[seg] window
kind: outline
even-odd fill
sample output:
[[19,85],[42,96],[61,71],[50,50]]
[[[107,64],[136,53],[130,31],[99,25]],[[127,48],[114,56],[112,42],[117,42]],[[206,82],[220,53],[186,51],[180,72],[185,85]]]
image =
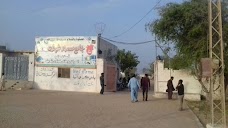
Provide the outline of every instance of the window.
[[58,78],[70,78],[70,68],[58,68]]

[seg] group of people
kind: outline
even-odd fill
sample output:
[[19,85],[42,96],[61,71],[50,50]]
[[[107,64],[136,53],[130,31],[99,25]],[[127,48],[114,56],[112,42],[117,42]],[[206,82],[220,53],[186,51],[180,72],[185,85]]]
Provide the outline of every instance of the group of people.
[[174,77],[172,77],[168,80],[167,85],[167,87],[166,91],[168,94],[168,99],[171,100],[172,99],[173,91],[177,90],[178,94],[178,98],[180,101],[180,105],[179,109],[180,111],[183,110],[183,105],[184,93],[184,89],[183,80],[181,79],[179,80],[177,85],[175,90],[175,88],[174,88],[173,84],[172,80],[173,82]]
[[[137,78],[136,80],[136,75],[134,74],[130,80],[129,79],[128,86],[131,90],[131,101],[134,102],[138,102],[137,98],[138,96],[138,91],[141,87],[143,94],[143,101],[147,101],[148,99],[148,91],[150,88],[150,81],[148,77],[148,74],[145,74],[145,78],[144,76],[141,80],[141,84],[140,85]],[[103,94],[104,92],[104,86],[106,86],[104,82],[104,73],[101,73],[100,79],[100,83],[101,87],[100,94]]]
[[[137,100],[138,95],[138,91],[141,87],[143,95],[143,101],[147,101],[148,99],[148,90],[150,90],[150,79],[148,78],[148,74],[146,74],[144,75],[146,76],[141,78],[141,82],[139,85],[139,82],[136,77],[137,76],[133,75],[128,84],[128,86],[131,90],[131,100],[134,104],[134,102],[138,102],[138,98]],[[182,111],[183,109],[184,90],[183,80],[180,79],[177,84],[176,89],[174,88],[173,84],[172,80],[173,82],[174,77],[172,77],[168,80],[167,84],[167,88],[166,92],[168,93],[168,98],[169,100],[172,99],[173,91],[177,90],[178,92],[178,98],[180,101],[180,105],[179,110]]]
[[137,80],[135,73],[129,81],[128,86],[130,88],[131,92],[131,100],[134,104],[134,102],[138,102],[138,98],[137,100],[138,95],[138,91],[141,87],[143,95],[143,101],[147,101],[148,99],[148,91],[150,88],[150,79],[148,78],[148,74],[145,74],[145,77],[142,77],[141,80],[140,85],[138,80],[138,78]]
[[[138,102],[138,90],[141,89],[142,89],[143,101],[147,101],[148,99],[148,90],[150,90],[150,80],[147,73],[145,76],[141,78],[140,82],[140,84],[138,79],[137,79],[135,74],[133,74],[133,75],[129,81],[128,84],[128,88],[130,89],[131,93],[131,103]],[[177,90],[178,94],[178,98],[180,101],[180,105],[179,110],[183,110],[183,105],[184,93],[184,89],[183,80],[180,79],[177,84],[176,89],[174,88],[173,84],[172,80],[173,82],[174,77],[172,77],[168,80],[167,84],[167,88],[166,91],[168,94],[168,99],[170,100],[172,99],[173,91]],[[104,73],[101,73],[100,80],[101,85],[101,89],[100,94],[103,94],[104,92],[104,86],[107,86],[104,83]]]

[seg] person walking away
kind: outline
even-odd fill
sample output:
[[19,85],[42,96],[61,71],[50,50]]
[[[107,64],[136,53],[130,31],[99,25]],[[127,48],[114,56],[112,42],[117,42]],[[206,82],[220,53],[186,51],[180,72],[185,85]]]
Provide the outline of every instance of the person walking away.
[[143,94],[143,102],[144,100],[147,101],[148,99],[148,91],[150,88],[150,79],[148,78],[148,74],[145,74],[145,78],[144,76],[141,80],[141,86]]
[[122,83],[125,89],[127,86],[127,81],[125,76],[122,81]]
[[136,75],[134,74],[131,79],[130,79],[128,83],[128,87],[131,89],[131,99],[132,103],[137,102],[138,102],[138,98],[137,100],[138,95],[138,91],[140,87],[138,80],[136,79]]
[[123,89],[122,82],[122,78],[119,78],[117,81],[117,89],[118,91],[122,89]]
[[175,77],[171,77],[168,81],[167,84],[167,88],[166,92],[168,92],[168,98],[169,100],[172,99],[173,91],[175,90],[172,82],[174,78]]
[[142,81],[144,77],[143,76],[140,80],[140,85],[142,88]]
[[1,83],[1,91],[6,91],[5,86],[5,77],[3,72],[0,80],[2,81],[0,81]]
[[178,96],[180,103],[179,110],[182,111],[183,109],[183,105],[184,93],[184,89],[183,80],[180,79],[176,88],[176,89],[178,92]]
[[129,74],[127,77],[127,83],[129,83],[130,79],[131,79]]
[[100,94],[103,94],[104,92],[104,85],[105,87],[104,82],[104,73],[101,73],[100,79],[100,83],[101,87]]

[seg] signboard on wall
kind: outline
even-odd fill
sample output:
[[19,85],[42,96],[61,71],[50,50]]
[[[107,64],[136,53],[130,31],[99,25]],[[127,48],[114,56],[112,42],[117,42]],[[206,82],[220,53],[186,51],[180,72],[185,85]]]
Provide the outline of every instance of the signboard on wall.
[[91,68],[95,68],[96,64],[97,52],[97,37],[85,37],[79,36],[81,37],[39,37],[34,40],[36,41],[35,56],[36,56],[35,61],[37,66],[44,66],[63,67],[74,67]]

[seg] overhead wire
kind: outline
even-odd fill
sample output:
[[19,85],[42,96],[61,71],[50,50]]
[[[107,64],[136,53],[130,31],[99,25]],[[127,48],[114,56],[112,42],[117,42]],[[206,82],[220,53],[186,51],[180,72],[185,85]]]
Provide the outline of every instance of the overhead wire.
[[132,43],[119,41],[112,40],[104,37],[101,37],[102,39],[112,42],[120,44],[129,45],[139,45],[148,43],[153,42],[155,42],[155,40],[152,40],[140,42]]
[[152,10],[154,10],[161,1],[162,0],[159,0],[146,14],[138,21],[134,24],[128,29],[117,35],[111,38],[115,38],[121,36],[126,33],[132,29],[146,17]]

